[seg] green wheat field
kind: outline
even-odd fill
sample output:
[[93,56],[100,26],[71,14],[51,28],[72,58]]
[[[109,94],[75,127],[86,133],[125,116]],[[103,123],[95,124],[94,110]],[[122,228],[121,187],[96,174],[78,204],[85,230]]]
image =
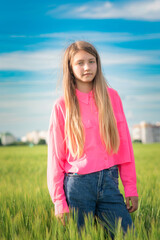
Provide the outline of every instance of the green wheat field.
[[[17,239],[21,240],[26,239],[26,240],[35,239],[39,240],[52,239],[76,239],[95,240],[110,239],[104,232],[103,228],[100,223],[94,225],[91,219],[86,220],[86,226],[82,232],[81,236],[78,234],[75,221],[70,217],[65,227],[54,217],[54,208],[48,192],[46,177],[47,169],[47,146],[36,146],[32,147],[26,146],[16,146],[14,147],[0,147],[0,239],[16,240]],[[128,231],[124,238],[123,238],[121,230],[119,226],[117,227],[115,239],[128,239],[130,240],[135,239],[143,240],[147,239],[160,240],[160,154],[160,144],[146,144],[146,145],[135,143],[133,145],[136,163],[137,177],[137,182],[139,197],[139,209],[131,215],[135,225],[136,232]],[[120,183],[121,192],[124,194],[122,184]]]

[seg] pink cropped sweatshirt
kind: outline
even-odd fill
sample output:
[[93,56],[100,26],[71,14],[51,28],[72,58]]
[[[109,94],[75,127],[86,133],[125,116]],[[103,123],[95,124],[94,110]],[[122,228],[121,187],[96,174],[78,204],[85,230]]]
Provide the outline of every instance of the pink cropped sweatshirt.
[[50,195],[55,207],[55,215],[62,213],[69,212],[69,208],[66,201],[66,198],[63,187],[64,175],[69,172],[81,174],[87,174],[109,168],[115,165],[118,165],[119,173],[124,187],[125,197],[134,196],[138,196],[136,184],[136,176],[135,163],[133,149],[130,135],[125,115],[123,109],[122,102],[117,91],[108,87],[107,89],[112,105],[117,124],[120,140],[120,145],[117,154],[109,155],[101,140],[99,128],[98,110],[94,102],[93,90],[88,93],[81,92],[76,88],[76,95],[79,103],[81,116],[85,131],[85,136],[84,153],[81,158],[73,159],[68,146],[68,142],[64,140],[65,138],[64,134],[65,118],[65,106],[64,97],[62,97],[55,102],[53,108],[50,119],[48,135],[48,153],[47,176],[47,182]]

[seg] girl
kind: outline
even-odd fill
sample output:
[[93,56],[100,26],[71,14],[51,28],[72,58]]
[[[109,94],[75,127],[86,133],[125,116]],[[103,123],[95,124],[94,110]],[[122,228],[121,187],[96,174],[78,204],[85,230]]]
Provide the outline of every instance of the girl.
[[[50,120],[49,130],[48,153],[47,182],[50,195],[55,207],[55,215],[64,222],[64,213],[68,213],[70,209],[75,209],[78,213],[77,223],[79,228],[84,225],[84,215],[91,213],[96,216],[107,225],[115,229],[117,220],[121,218],[121,225],[124,232],[126,232],[128,227],[132,227],[132,220],[129,213],[134,212],[138,207],[138,197],[136,185],[136,176],[134,156],[131,140],[121,100],[117,91],[108,86],[102,73],[100,58],[94,46],[87,42],[82,41],[78,41],[71,44],[65,51],[63,65],[63,78],[64,96],[57,100],[54,104]],[[126,205],[118,187],[118,169],[124,187],[126,203]]]

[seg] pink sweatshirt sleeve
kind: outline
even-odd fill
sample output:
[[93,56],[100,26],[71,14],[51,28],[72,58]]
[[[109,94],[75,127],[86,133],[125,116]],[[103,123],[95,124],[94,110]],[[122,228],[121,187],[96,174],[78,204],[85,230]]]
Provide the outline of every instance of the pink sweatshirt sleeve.
[[62,113],[60,113],[60,106],[59,106],[55,104],[51,115],[48,134],[48,153],[47,174],[47,183],[49,191],[52,201],[55,205],[55,215],[62,213],[69,212],[69,208],[66,201],[65,193],[63,189],[64,173],[65,175],[64,169],[65,151],[64,138],[64,134],[62,120]]
[[136,184],[136,173],[135,162],[133,148],[131,139],[128,126],[124,112],[122,102],[120,98],[119,96],[119,98],[120,104],[124,119],[126,131],[127,133],[127,141],[129,145],[130,153],[131,162],[118,165],[120,176],[124,187],[125,197],[136,196],[138,196]]

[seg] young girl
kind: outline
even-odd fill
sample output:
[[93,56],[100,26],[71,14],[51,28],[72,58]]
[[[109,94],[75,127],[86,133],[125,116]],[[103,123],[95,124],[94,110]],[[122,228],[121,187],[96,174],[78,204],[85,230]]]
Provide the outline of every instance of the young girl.
[[[121,100],[117,91],[108,86],[102,73],[100,58],[94,46],[87,42],[82,41],[78,41],[71,44],[66,50],[64,55],[63,70],[63,78],[64,96],[57,100],[54,104],[50,120],[49,131],[48,154],[47,180],[49,192],[52,200],[55,206],[55,215],[64,222],[64,214],[73,209],[78,212],[77,224],[80,229],[84,224],[84,216],[90,213],[97,217],[107,225],[115,229],[117,220],[121,218],[121,225],[124,232],[126,232],[128,227],[132,227],[132,220],[129,213],[134,212],[138,207],[138,197],[136,185],[136,176],[134,155],[130,136]],[[124,188],[126,201],[125,205],[123,197],[118,188],[118,169]]]

